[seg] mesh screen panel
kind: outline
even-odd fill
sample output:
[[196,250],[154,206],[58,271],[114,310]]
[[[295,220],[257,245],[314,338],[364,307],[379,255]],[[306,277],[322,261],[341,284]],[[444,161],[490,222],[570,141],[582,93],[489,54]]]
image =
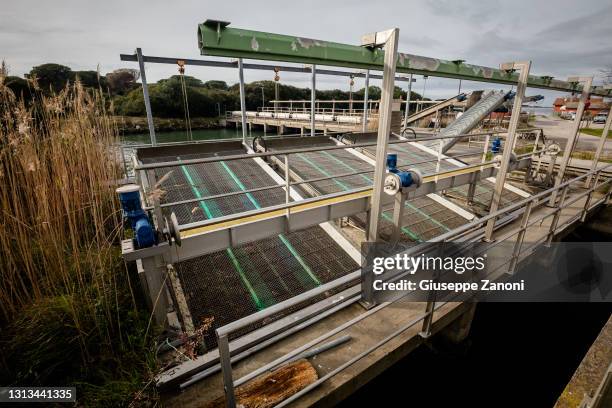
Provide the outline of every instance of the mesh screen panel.
[[[205,336],[205,343],[208,349],[216,346],[214,329],[349,273],[357,269],[358,265],[323,229],[317,226],[178,262],[175,266],[195,327],[199,326],[204,318],[214,317],[213,327]],[[167,175],[159,187],[166,192],[161,201],[165,203],[239,191],[266,186],[277,186],[276,182],[253,160],[249,159],[188,165],[171,168],[162,168],[155,171],[157,181]],[[281,187],[268,190],[223,197],[187,204],[171,205],[166,211],[174,211],[182,224],[260,208],[285,202],[285,190]],[[180,159],[184,160],[210,156],[214,153],[202,152],[177,156],[148,157],[145,162],[154,163]],[[293,309],[297,310],[305,305],[325,298],[321,296]],[[243,151],[224,151],[222,155],[243,153]],[[278,314],[268,321],[272,321],[282,316]],[[256,325],[246,329],[246,331],[260,327]]]
[[[203,318],[214,317],[213,328],[205,335],[206,346],[211,348],[217,345],[213,330],[226,324],[337,278],[355,270],[359,267],[327,233],[318,226],[266,239],[180,262],[175,266],[195,325],[199,325]],[[261,327],[255,324],[246,331]],[[266,323],[282,316],[278,315]]]

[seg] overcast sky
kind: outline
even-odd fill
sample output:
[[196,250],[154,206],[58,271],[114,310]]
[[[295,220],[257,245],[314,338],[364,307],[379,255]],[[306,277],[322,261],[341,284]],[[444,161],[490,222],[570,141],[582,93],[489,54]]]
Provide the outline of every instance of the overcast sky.
[[[494,67],[505,61],[532,59],[532,74],[549,75],[562,79],[570,75],[598,75],[600,69],[612,65],[612,5],[610,0],[557,0],[469,1],[465,0],[381,1],[358,1],[334,0],[299,2],[295,1],[191,0],[156,1],[152,0],[105,1],[69,0],[2,0],[0,11],[0,59],[6,60],[13,75],[22,75],[36,65],[51,62],[67,65],[76,70],[99,69],[104,73],[123,67],[136,67],[135,63],[119,62],[119,53],[132,53],[136,47],[141,47],[145,55],[191,58],[200,58],[196,36],[197,24],[207,19],[229,20],[235,27],[294,35],[357,45],[362,34],[397,27],[401,30],[399,51],[450,60],[463,59],[470,63]],[[220,79],[232,83],[237,82],[237,71],[229,69],[187,67],[187,73],[203,80]],[[425,96],[433,98],[448,96],[457,88],[458,80],[429,78]],[[177,73],[175,66],[147,64],[149,82]],[[336,88],[348,89],[348,78],[320,77],[317,85],[322,89]],[[308,87],[308,75],[281,73],[281,82]],[[272,73],[247,71],[245,81],[272,79]],[[463,89],[492,89],[493,84],[464,83]],[[418,76],[413,90],[423,92],[423,80]],[[546,93],[548,103],[558,93]],[[533,89],[529,94],[544,93]],[[356,80],[357,88],[364,85]]]

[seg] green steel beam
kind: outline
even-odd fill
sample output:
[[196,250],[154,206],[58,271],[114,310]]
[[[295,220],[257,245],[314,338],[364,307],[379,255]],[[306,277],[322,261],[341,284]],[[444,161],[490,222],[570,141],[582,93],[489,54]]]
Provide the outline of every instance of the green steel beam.
[[[384,50],[291,36],[228,27],[228,23],[208,20],[198,26],[198,43],[202,55],[242,58],[344,67],[359,69],[383,70]],[[493,68],[467,64],[461,60],[451,61],[402,53],[398,53],[397,72],[503,84],[517,84],[518,74]],[[528,87],[560,91],[577,92],[581,91],[581,86],[577,83],[557,80],[549,76],[529,76]],[[607,90],[600,87],[593,87],[591,94],[612,97],[612,90]]]

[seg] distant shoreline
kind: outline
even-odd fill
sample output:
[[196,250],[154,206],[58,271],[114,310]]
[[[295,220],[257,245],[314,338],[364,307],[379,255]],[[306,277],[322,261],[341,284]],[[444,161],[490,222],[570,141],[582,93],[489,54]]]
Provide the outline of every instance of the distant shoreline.
[[[146,132],[148,130],[147,117],[114,116],[113,118],[121,134],[133,134]],[[186,130],[186,123],[184,118],[154,118],[154,124],[156,131],[177,131]],[[223,128],[220,118],[191,118],[190,121],[192,130],[206,129],[214,129]]]

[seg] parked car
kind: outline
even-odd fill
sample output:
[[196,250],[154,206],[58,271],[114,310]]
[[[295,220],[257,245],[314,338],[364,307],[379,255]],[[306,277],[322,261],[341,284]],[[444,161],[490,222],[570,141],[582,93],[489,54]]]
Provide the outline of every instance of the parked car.
[[593,123],[605,123],[607,119],[607,115],[603,114],[597,114],[593,119]]

